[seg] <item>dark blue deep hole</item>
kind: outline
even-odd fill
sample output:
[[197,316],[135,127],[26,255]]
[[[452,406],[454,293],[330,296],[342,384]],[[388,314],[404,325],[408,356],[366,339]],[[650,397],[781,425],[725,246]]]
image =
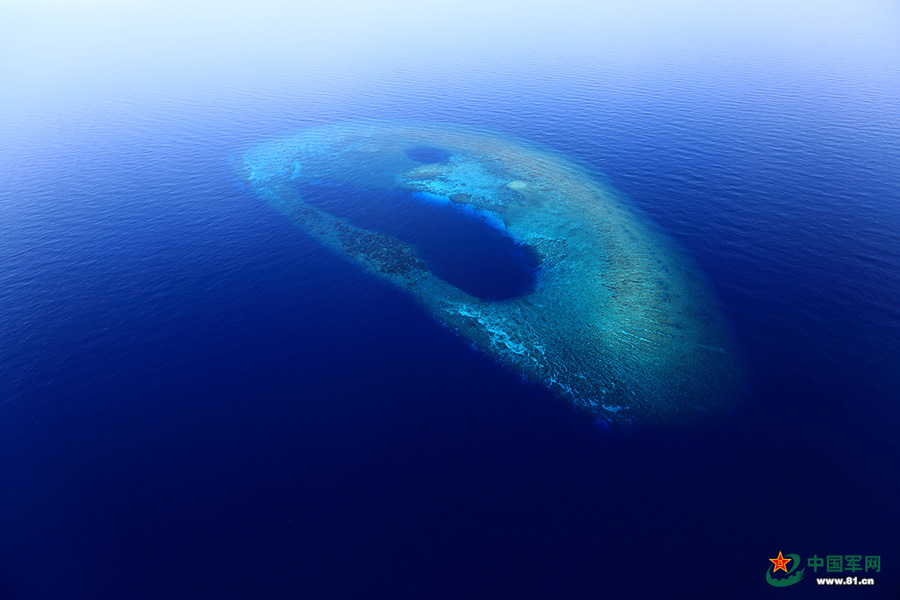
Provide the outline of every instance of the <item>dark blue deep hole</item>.
[[533,249],[517,241],[473,211],[458,206],[425,201],[406,191],[375,189],[362,189],[320,184],[303,184],[300,189],[306,201],[357,226],[392,236],[412,246],[435,275],[469,294],[484,300],[502,300],[524,295],[534,288],[539,260]]
[[408,149],[406,153],[409,158],[415,161],[428,164],[435,163],[441,163],[446,162],[450,155],[445,151],[441,149],[432,147],[426,147],[416,147]]

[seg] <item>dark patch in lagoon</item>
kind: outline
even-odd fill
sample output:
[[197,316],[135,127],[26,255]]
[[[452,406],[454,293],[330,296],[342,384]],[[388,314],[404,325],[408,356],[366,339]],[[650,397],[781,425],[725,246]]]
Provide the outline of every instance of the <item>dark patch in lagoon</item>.
[[357,188],[333,184],[308,184],[296,186],[307,202],[360,228],[388,235],[412,246],[433,274],[469,294],[486,301],[497,301],[520,297],[532,291],[536,284],[540,259],[535,250],[511,237],[503,230],[491,224],[477,212],[451,202],[442,203],[429,201],[407,191]]
[[426,164],[430,164],[445,163],[449,158],[449,154],[440,148],[420,146],[420,147],[409,148],[406,152],[407,157],[414,161]]

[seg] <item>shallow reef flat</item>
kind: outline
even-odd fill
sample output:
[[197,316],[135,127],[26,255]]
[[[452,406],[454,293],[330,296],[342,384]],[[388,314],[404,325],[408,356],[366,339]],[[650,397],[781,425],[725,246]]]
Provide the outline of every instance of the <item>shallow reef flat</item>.
[[[402,122],[362,122],[319,127],[261,144],[244,153],[234,166],[253,191],[327,247],[411,293],[435,317],[511,369],[543,385],[581,409],[606,420],[666,424],[690,422],[733,403],[741,384],[741,369],[723,319],[704,277],[683,253],[586,168],[552,150],[492,132],[458,126]],[[540,261],[535,287],[525,295],[500,301],[486,301],[472,296],[434,275],[412,247],[388,235],[359,228],[309,203],[302,196],[300,182],[411,191],[473,211],[493,221],[510,236],[533,249]]]

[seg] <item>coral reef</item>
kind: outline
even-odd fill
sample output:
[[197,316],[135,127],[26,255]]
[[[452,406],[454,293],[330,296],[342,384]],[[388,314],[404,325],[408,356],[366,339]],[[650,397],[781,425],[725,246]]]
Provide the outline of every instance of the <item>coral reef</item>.
[[[689,259],[614,191],[600,182],[588,169],[551,150],[491,132],[464,127],[418,123],[364,122],[320,127],[258,145],[245,153],[235,165],[240,175],[256,193],[329,248],[409,291],[438,319],[513,370],[541,383],[582,409],[607,420],[670,423],[692,421],[734,400],[742,375],[724,322],[706,281]],[[510,235],[533,248],[541,260],[537,285],[528,295],[488,303],[471,296],[433,275],[412,248],[389,236],[361,229],[306,203],[297,190],[296,180],[409,190],[465,206],[495,221]]]

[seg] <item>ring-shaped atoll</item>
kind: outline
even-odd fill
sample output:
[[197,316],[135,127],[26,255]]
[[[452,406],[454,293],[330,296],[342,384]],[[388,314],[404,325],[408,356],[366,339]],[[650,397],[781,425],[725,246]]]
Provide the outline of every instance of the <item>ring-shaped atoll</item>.
[[[726,325],[706,281],[690,259],[585,167],[549,149],[489,131],[458,126],[401,122],[361,122],[323,126],[260,144],[244,153],[235,163],[238,174],[255,193],[328,248],[411,293],[436,318],[511,369],[537,382],[584,410],[606,420],[666,423],[687,422],[727,405],[736,397],[742,374]],[[323,183],[357,188],[405,190],[465,207],[497,222],[513,238],[529,246],[541,260],[534,289],[519,297],[497,301],[479,299],[435,276],[411,246],[386,234],[361,228],[308,202],[301,192],[305,183]]]

